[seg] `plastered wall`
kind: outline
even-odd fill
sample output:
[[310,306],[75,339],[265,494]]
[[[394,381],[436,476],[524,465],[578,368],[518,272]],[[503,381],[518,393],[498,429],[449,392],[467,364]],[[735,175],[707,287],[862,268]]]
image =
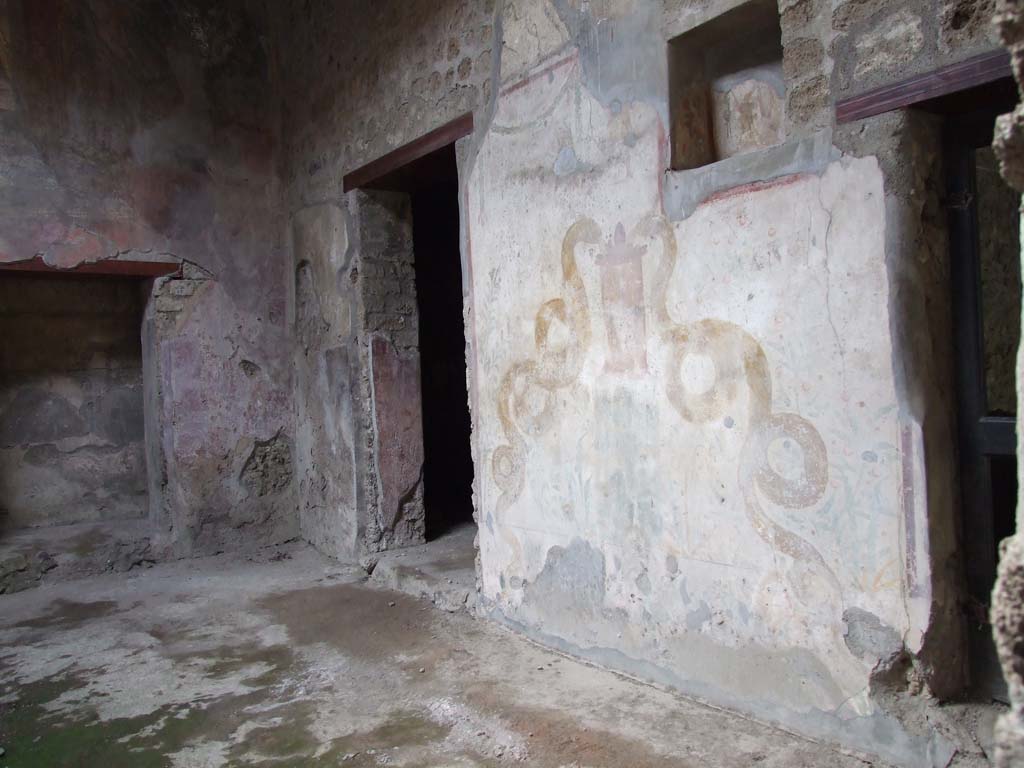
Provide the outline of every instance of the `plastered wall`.
[[[782,143],[671,173],[666,42],[738,6],[742,0],[487,0],[185,4],[7,0],[0,10],[0,260],[40,257],[56,268],[112,258],[179,262],[182,272],[153,286],[140,330],[149,513],[168,552],[192,554],[304,537],[332,556],[353,559],[421,536],[396,500],[415,499],[415,456],[397,451],[413,423],[379,407],[409,400],[394,384],[415,375],[408,318],[408,255],[397,227],[373,213],[372,201],[340,189],[344,174],[470,110],[476,130],[459,144],[462,261],[481,602],[491,615],[550,644],[728,706],[914,765],[945,765],[957,749],[930,700],[956,692],[962,681],[951,429],[943,232],[936,194],[937,125],[921,116],[898,113],[839,128],[832,123],[835,99],[992,48],[989,0],[782,0],[779,4],[784,102]],[[389,497],[381,458],[405,485]]]
[[[657,169],[664,161],[658,114],[643,103],[608,111],[585,91],[577,58],[569,56],[546,77],[503,95],[468,182],[475,307],[478,366],[476,375],[479,453],[483,458],[479,500],[482,593],[512,622],[596,659],[672,683],[692,693],[835,736],[874,729],[863,720],[886,719],[869,697],[868,681],[875,666],[907,647],[919,650],[929,611],[925,499],[919,488],[919,435],[901,419],[892,365],[883,178],[876,159],[837,158],[817,173],[799,173],[707,200],[681,221],[670,221],[661,208]],[[590,171],[559,178],[549,164],[567,145]],[[550,196],[561,201],[556,210],[536,203]],[[908,743],[888,745],[907,754],[918,747]],[[532,256],[509,261],[508,252]]]
[[142,347],[148,495],[160,551],[184,555],[263,544],[295,537],[298,528],[292,493],[294,424],[291,406],[289,271],[284,259],[285,219],[281,214],[276,162],[279,138],[274,61],[264,46],[265,14],[260,3],[65,2],[61,0],[9,0],[0,9],[0,261],[21,261],[38,256],[59,269],[107,259],[172,261],[183,265],[180,277],[157,281],[136,331]]
[[[287,127],[286,174],[294,222],[319,205],[332,206],[348,234],[332,251],[349,253],[359,214],[337,188],[342,175],[472,108],[477,129],[459,145],[463,236],[462,251],[482,602],[494,616],[552,645],[821,737],[838,739],[909,765],[946,764],[958,748],[929,697],[950,695],[962,684],[949,335],[936,123],[915,115],[891,115],[836,129],[834,99],[993,48],[989,2],[780,2],[785,131],[781,144],[684,172],[668,172],[669,118],[666,41],[742,3],[510,0],[497,6],[452,2],[426,7],[376,2],[362,25],[327,25],[332,5],[313,3],[308,17],[290,19],[285,70],[306,88]],[[323,306],[348,307],[353,298],[339,276],[355,269],[338,255],[314,285]],[[348,40],[376,29],[388,43],[340,55]]]

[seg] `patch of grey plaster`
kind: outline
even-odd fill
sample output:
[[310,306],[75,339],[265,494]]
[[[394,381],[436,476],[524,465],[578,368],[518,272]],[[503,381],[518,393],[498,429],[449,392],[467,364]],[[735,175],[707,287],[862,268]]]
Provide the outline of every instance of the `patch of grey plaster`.
[[898,632],[893,628],[885,624],[875,615],[862,609],[854,607],[843,612],[843,635],[846,646],[856,657],[868,661],[890,658],[902,652],[903,642]]
[[576,538],[567,547],[553,546],[548,550],[544,566],[532,581],[525,583],[522,604],[518,612],[523,620],[547,627],[551,632],[583,639],[596,644],[611,631],[611,627],[620,627],[629,621],[627,615],[619,609],[608,608],[605,601],[606,581],[606,566],[604,554],[586,541]]
[[563,612],[583,618],[600,610],[604,603],[605,589],[605,563],[603,554],[588,543],[578,538],[572,541],[568,547],[554,546],[548,550],[544,567],[526,590],[525,601],[543,604],[548,611]]
[[686,625],[688,629],[694,631],[698,630],[707,622],[711,620],[711,610],[706,601],[702,600],[699,605],[695,610],[687,612],[686,619]]
[[668,111],[664,95],[667,91],[667,71],[662,33],[662,3],[636,3],[629,13],[601,15],[595,4],[581,4],[567,0],[552,0],[556,11],[578,47],[584,83],[595,99],[608,109],[616,100],[622,104],[640,101],[652,104],[659,112],[664,124],[668,125]]
[[664,208],[670,220],[677,221],[689,217],[700,204],[716,194],[746,184],[766,181],[797,173],[822,173],[829,163],[839,158],[839,151],[831,145],[831,131],[826,130],[773,147],[728,158],[709,165],[689,170],[666,172],[664,188]]
[[557,177],[563,177],[571,175],[574,173],[584,173],[592,170],[592,166],[586,163],[581,162],[571,146],[565,146],[559,152],[553,166],[553,171]]

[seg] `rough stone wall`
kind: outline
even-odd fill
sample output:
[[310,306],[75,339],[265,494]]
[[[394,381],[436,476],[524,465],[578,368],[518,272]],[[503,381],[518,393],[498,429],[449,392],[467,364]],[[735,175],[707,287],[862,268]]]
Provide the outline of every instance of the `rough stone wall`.
[[[1018,497],[1016,534],[1001,542],[999,574],[992,601],[992,620],[997,648],[1011,698],[1011,710],[1000,718],[996,728],[996,766],[1003,768],[1024,764],[1024,491]],[[1018,191],[1024,192],[1024,107],[1019,105],[1014,112],[1000,118],[997,124],[994,145],[1004,178]],[[1019,88],[1024,89],[1024,4],[1019,0],[998,0],[997,22],[1002,42],[1011,52],[1013,69]],[[1024,387],[1024,352],[1017,351],[1017,398]],[[1021,454],[1022,417],[1018,409],[1018,458]],[[1024,468],[1018,461],[1018,478],[1024,478]]]
[[[327,0],[298,4],[279,4],[274,26],[283,36],[279,41],[282,65],[291,83],[303,86],[285,90],[284,109],[287,116],[286,180],[291,211],[313,203],[341,202],[341,176],[466,112],[484,105],[492,98],[492,68],[498,52],[495,45],[496,1],[492,0],[444,0],[410,3],[399,0],[351,0],[343,4]],[[534,59],[533,42],[525,35],[521,45],[524,66]]]
[[143,517],[148,510],[143,420],[141,333],[144,298],[139,280],[44,278],[9,274],[0,278],[0,530],[86,521]]
[[[151,512],[163,550],[185,555],[280,540],[297,533],[289,449],[292,433],[288,284],[277,163],[280,113],[275,99],[277,66],[266,50],[265,10],[259,2],[203,3],[4,0],[0,8],[0,260],[17,261],[40,255],[52,266],[65,267],[110,258],[173,260],[185,263],[184,279],[158,281],[147,310],[144,332],[146,430]],[[260,460],[260,445],[274,441],[273,462]],[[251,483],[254,461],[269,480]]]
[[383,192],[355,192],[350,194],[351,208],[358,223],[358,258],[361,326],[360,353],[363,364],[363,430],[370,460],[364,468],[365,497],[367,501],[364,546],[371,552],[424,542],[425,530],[421,381],[413,246],[411,200],[407,194]]
[[[944,765],[974,748],[932,706],[963,682],[949,357],[942,214],[935,190],[939,171],[936,124],[927,118],[894,114],[836,131],[832,111],[836,98],[989,49],[984,3],[951,10],[940,1],[785,0],[779,4],[787,123],[782,143],[688,171],[668,172],[669,122],[666,41],[741,3],[731,0],[699,2],[507,0],[486,20],[472,4],[374,5],[359,22],[340,24],[329,4],[314,4],[281,23],[293,122],[286,127],[288,197],[294,218],[308,205],[339,205],[353,230],[359,206],[340,197],[341,175],[474,107],[475,135],[459,147],[465,290],[482,602],[496,616],[543,641],[817,736],[837,739],[908,765]],[[427,99],[414,84],[446,57],[446,44],[467,50],[472,40],[491,65],[460,87],[457,68]],[[354,433],[357,446],[373,447],[357,394]],[[317,295],[333,295],[337,272],[317,277]],[[360,363],[360,387],[373,393],[373,364]]]
[[[399,221],[384,215],[372,197],[341,193],[343,175],[466,112],[482,109],[492,97],[493,63],[496,57],[496,3],[461,0],[412,4],[396,0],[339,3],[327,1],[271,6],[277,56],[288,77],[283,106],[286,150],[282,161],[289,209],[298,343],[295,385],[298,489],[303,535],[326,553],[347,558],[423,539],[421,457],[383,454],[405,446],[381,443],[381,416],[388,397],[407,398],[388,384],[419,378],[411,249],[360,241],[362,231],[377,237],[372,226],[391,218],[381,231],[395,232]],[[419,430],[417,408],[405,402],[399,424],[383,424],[386,441],[407,430]],[[525,63],[529,58],[529,37],[523,37]]]

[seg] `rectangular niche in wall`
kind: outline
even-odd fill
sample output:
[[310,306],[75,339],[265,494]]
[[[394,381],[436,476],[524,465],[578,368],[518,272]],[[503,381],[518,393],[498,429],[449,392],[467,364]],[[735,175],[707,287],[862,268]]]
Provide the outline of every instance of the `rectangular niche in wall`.
[[144,441],[141,327],[146,285],[134,278],[0,272],[0,537],[10,529],[143,517],[148,507]]
[[668,44],[672,163],[673,170],[686,170],[781,143],[784,139],[785,88],[782,66],[782,50],[779,17],[775,0],[751,0],[673,39]]

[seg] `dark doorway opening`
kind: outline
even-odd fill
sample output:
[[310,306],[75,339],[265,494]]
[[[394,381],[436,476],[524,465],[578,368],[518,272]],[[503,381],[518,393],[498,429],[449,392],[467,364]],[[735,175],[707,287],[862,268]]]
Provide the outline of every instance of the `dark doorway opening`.
[[1016,355],[1020,340],[1021,292],[1019,220],[1020,197],[1001,177],[991,146],[996,115],[1012,110],[1016,100],[1007,83],[997,83],[962,100],[957,111],[946,118],[944,149],[950,234],[950,254],[958,419],[963,552],[967,591],[966,615],[968,628],[970,691],[973,697],[1006,701],[1009,693],[996,655],[989,618],[990,596],[996,579],[999,542],[1014,532],[1017,495],[1016,420]]
[[412,202],[414,263],[418,313],[424,459],[424,500],[427,541],[433,540],[459,526],[473,523],[472,489],[473,467],[470,447],[471,427],[467,386],[460,237],[459,184],[454,144],[448,144],[365,185],[370,188],[409,193]]
[[473,472],[470,444],[471,427],[467,389],[462,277],[460,249],[458,182],[453,151],[448,151],[444,174],[412,193],[415,266],[420,335],[425,459],[426,536],[430,541],[458,524],[472,521],[472,486]]

